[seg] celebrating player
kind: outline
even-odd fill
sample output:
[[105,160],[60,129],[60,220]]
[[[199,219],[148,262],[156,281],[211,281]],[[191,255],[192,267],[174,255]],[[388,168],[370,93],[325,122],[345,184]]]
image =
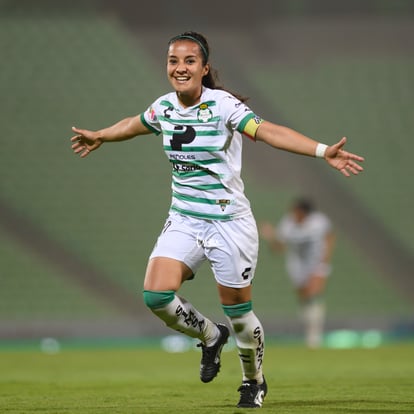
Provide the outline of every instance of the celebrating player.
[[220,300],[235,339],[241,361],[242,377],[238,407],[249,408],[261,407],[267,390],[262,368],[264,352],[264,334],[262,326],[253,310],[251,285],[255,272],[258,250],[258,231],[240,176],[241,164],[242,135],[268,144],[272,147],[304,155],[321,157],[345,175],[358,174],[363,168],[357,163],[364,158],[343,150],[346,138],[331,146],[324,145],[289,128],[265,121],[258,116],[245,104],[244,99],[219,87],[209,60],[210,48],[204,36],[195,32],[186,32],[171,39],[168,44],[167,61],[167,75],[174,91],[158,98],[142,113],[125,119],[107,128],[96,131],[73,128],[72,149],[83,158],[106,142],[120,141],[147,134],[162,134],[163,146],[172,168],[172,200],[169,215],[149,259],[144,282],[143,299],[148,308],[172,329],[199,340],[202,351],[200,378],[204,383],[213,380],[219,371],[221,351],[230,333],[226,325],[213,323],[177,293],[183,282],[193,278],[201,264],[207,260],[210,264],[216,280]]

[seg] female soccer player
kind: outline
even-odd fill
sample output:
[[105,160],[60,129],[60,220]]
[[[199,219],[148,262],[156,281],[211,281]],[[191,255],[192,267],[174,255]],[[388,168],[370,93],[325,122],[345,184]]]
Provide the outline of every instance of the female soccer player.
[[258,249],[258,232],[240,176],[241,164],[242,134],[254,140],[264,142],[272,147],[300,154],[324,158],[327,163],[347,176],[359,173],[363,168],[357,163],[364,158],[344,150],[345,138],[331,146],[324,145],[293,130],[261,119],[240,98],[216,85],[215,73],[209,62],[210,49],[205,37],[195,32],[186,32],[171,39],[168,44],[167,61],[167,75],[174,91],[158,98],[143,113],[126,118],[107,128],[96,131],[73,128],[72,149],[83,158],[106,142],[121,141],[149,133],[162,134],[164,149],[172,167],[172,201],[168,218],[150,256],[145,276],[143,295],[144,301],[151,311],[173,329],[200,340],[202,351],[200,377],[203,382],[210,382],[219,372],[221,351],[229,335],[229,329],[223,324],[215,324],[177,294],[183,282],[193,277],[203,261],[208,260],[217,282],[218,292],[224,313],[227,317],[238,348],[243,374],[238,407],[261,407],[267,388],[262,369],[264,350],[264,335],[262,326],[252,309],[252,281],[255,272]]
[[305,331],[305,342],[309,348],[318,348],[322,344],[323,329],[325,318],[325,307],[323,301],[323,295],[327,278],[331,271],[331,259],[335,242],[335,236],[330,219],[323,213],[316,210],[312,201],[302,197],[295,200],[292,204],[289,212],[283,216],[276,226],[268,222],[263,223],[260,227],[260,235],[266,240],[273,251],[278,252],[286,251],[286,269],[296,291],[297,297],[302,308],[302,315]]

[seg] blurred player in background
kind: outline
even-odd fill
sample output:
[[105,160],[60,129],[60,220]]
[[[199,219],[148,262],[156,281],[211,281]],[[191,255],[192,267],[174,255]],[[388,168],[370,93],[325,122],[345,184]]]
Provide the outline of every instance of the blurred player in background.
[[[233,333],[238,350],[242,369],[242,383],[239,388],[240,396],[238,408],[260,408],[268,389],[263,374],[264,334],[262,325],[253,310],[252,297],[252,282],[255,272],[258,249],[258,231],[240,174],[243,135],[255,141],[261,141],[275,148],[322,159],[346,176],[363,171],[359,163],[363,158],[344,150],[346,137],[329,147],[289,128],[263,120],[246,105],[244,98],[227,91],[218,85],[215,73],[209,61],[210,50],[205,36],[194,32],[186,32],[171,39],[168,43],[166,66],[167,75],[173,90],[155,100],[144,112],[124,119],[107,128],[95,131],[72,127],[76,135],[71,138],[73,151],[84,158],[104,143],[121,141],[148,134],[161,135],[163,148],[172,168],[172,201],[168,217],[151,254],[145,275],[143,297],[148,308],[169,327],[190,337],[199,338],[202,351],[199,378],[204,382],[213,381],[220,369],[220,354],[230,332],[226,325],[213,322],[177,293],[184,281],[192,279],[203,262],[208,261],[214,274],[222,307]],[[143,179],[152,171],[141,171],[137,170]]]
[[286,253],[286,270],[295,288],[302,312],[302,316],[305,330],[305,340],[308,347],[313,348],[319,347],[322,343],[325,318],[325,307],[323,296],[327,278],[331,271],[331,259],[335,242],[335,236],[330,219],[324,213],[317,211],[311,200],[306,198],[299,198],[294,201],[288,214],[283,217],[276,226],[268,222],[261,224],[260,229],[260,235],[266,240],[273,251]]

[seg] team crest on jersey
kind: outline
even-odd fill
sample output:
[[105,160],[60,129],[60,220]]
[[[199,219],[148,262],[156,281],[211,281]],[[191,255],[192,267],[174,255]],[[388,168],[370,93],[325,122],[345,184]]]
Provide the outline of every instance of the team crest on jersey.
[[211,111],[206,103],[201,103],[203,104],[200,104],[197,114],[198,121],[207,122],[213,117],[212,111]]
[[226,206],[230,204],[230,200],[226,199],[218,199],[220,200],[216,200],[216,203],[220,205],[221,210],[224,211],[226,207]]

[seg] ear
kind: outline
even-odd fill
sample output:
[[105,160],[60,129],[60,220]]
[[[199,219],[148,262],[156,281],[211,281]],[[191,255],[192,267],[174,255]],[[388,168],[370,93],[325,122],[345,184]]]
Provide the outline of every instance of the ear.
[[208,63],[204,66],[203,71],[203,76],[205,76],[209,73],[210,69],[210,64]]

